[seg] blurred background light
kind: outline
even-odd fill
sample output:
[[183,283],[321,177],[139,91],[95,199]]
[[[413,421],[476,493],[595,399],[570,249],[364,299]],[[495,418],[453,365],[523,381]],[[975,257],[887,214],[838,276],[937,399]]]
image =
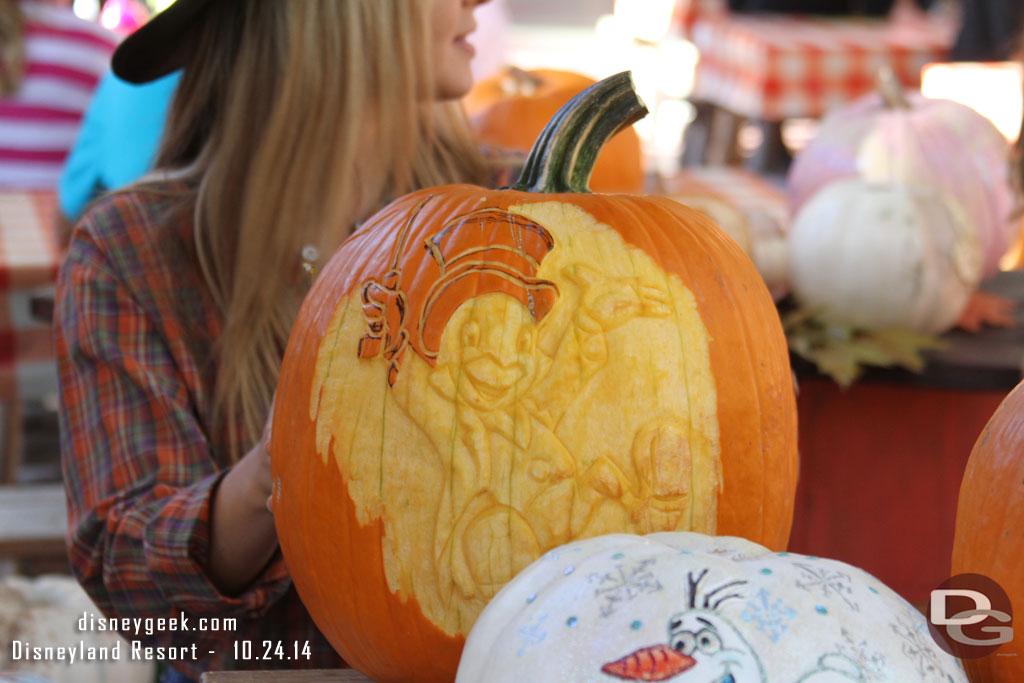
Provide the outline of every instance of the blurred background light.
[[922,70],[922,95],[931,98],[942,98],[956,101],[971,107],[990,120],[1010,142],[1015,141],[1019,135],[1024,111],[1024,68],[1020,62],[959,62],[927,64]]

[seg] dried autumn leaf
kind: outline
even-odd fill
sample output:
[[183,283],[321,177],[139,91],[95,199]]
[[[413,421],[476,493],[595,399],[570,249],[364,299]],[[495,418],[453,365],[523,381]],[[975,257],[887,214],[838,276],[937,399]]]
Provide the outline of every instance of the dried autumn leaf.
[[828,321],[815,312],[807,309],[796,309],[783,316],[783,324],[789,346],[792,352],[814,364],[818,371],[831,378],[845,389],[859,378],[866,366],[888,367],[899,366],[916,373],[922,372],[926,364],[925,351],[944,348],[945,343],[937,337],[905,329],[893,328],[873,330],[851,328]]

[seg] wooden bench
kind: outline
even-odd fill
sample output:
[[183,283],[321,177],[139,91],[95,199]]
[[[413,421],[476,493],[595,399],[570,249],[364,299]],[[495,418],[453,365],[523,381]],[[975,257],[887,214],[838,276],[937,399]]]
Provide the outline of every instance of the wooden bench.
[[290,671],[284,670],[237,672],[209,672],[202,674],[201,683],[372,683],[371,679],[354,670],[343,670],[318,670]]
[[34,557],[66,555],[67,514],[63,483],[56,484],[0,486],[0,560],[15,560]]

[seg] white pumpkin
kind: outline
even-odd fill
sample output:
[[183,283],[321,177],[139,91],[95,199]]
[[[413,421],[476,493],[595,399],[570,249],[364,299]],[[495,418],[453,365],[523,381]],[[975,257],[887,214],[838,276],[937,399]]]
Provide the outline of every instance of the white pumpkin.
[[789,234],[790,285],[798,303],[837,324],[870,329],[897,327],[924,333],[941,333],[953,326],[977,286],[981,272],[981,254],[978,236],[970,227],[959,205],[932,189],[875,183],[860,179],[846,179],[831,183],[814,196],[796,215]]
[[646,536],[619,534],[600,536],[556,548],[526,568],[492,599],[469,634],[455,683],[521,683],[525,681],[604,682],[635,680],[687,683],[845,683],[863,681],[961,683],[967,681],[957,661],[933,642],[923,615],[902,598],[864,571],[837,561],[772,551],[744,539],[668,531]]
[[[132,660],[129,643],[114,632],[95,630],[78,631],[78,623],[85,612],[102,617],[101,613],[77,582],[71,576],[49,575],[36,578],[9,576],[0,583],[0,670],[45,676],[50,683],[135,683],[153,681],[155,661]],[[113,651],[114,644],[120,642],[119,659],[68,662],[55,659],[14,659],[14,641],[33,648],[58,647]]]

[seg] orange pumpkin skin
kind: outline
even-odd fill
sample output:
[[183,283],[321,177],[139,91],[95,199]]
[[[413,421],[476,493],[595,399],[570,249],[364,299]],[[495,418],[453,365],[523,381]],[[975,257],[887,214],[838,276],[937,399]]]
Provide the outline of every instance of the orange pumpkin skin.
[[[477,82],[463,100],[468,114],[473,117],[496,103],[513,95],[523,96],[527,95],[540,99],[548,97],[567,90],[575,94],[594,84],[594,80],[587,76],[575,72],[551,69],[539,69],[524,71],[514,67],[510,67]],[[541,127],[548,123],[545,119]]]
[[384,574],[381,546],[382,522],[361,526],[339,469],[316,454],[314,426],[308,409],[313,382],[311,358],[315,358],[337,302],[364,282],[388,270],[388,258],[399,231],[422,198],[432,196],[431,203],[417,214],[407,241],[416,248],[450,219],[485,206],[500,208],[549,200],[576,205],[617,230],[628,243],[642,249],[668,273],[677,274],[694,294],[711,339],[711,364],[716,383],[723,484],[719,498],[718,533],[745,537],[779,551],[785,548],[790,530],[797,473],[795,402],[785,340],[771,299],[752,263],[703,216],[668,199],[604,195],[546,195],[509,191],[491,191],[469,186],[449,186],[418,192],[398,200],[370,221],[339,250],[322,272],[301,311],[288,347],[277,394],[272,446],[274,486],[278,492],[274,509],[281,544],[296,586],[320,628],[347,662],[378,681],[423,680],[442,680],[453,677],[464,636],[449,637],[422,617],[415,602],[393,593]]
[[[1024,602],[1024,470],[1024,384],[1022,382],[1005,398],[979,437],[969,459],[959,493],[951,574],[976,573],[993,578],[1007,593],[1017,618]],[[1024,680],[1024,639],[1018,635],[1009,643],[1003,644],[997,652],[981,658],[962,660],[972,683],[1014,683]]]
[[[499,73],[476,84],[464,101],[474,131],[482,142],[506,148],[528,151],[552,116],[572,97],[595,83],[591,78],[576,73],[554,70],[535,70],[521,73],[513,70]],[[640,138],[631,126],[622,130],[605,145],[598,157],[590,182],[591,189],[597,192],[641,193],[646,185]],[[515,86],[523,79],[531,79],[527,88]]]

